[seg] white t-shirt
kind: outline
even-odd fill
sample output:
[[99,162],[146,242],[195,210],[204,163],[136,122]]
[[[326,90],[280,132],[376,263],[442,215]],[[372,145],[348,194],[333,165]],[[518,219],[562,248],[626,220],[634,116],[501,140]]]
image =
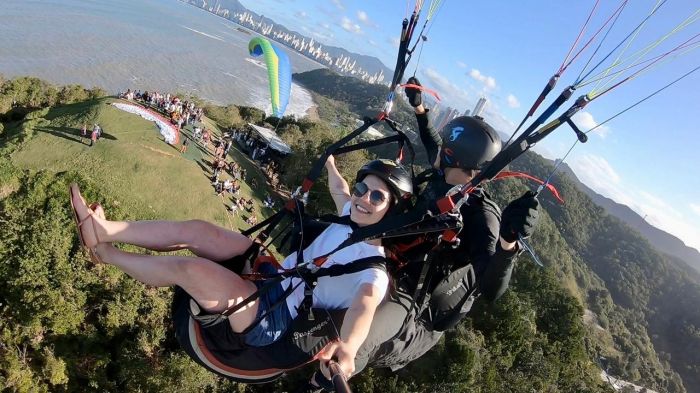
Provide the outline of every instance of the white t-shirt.
[[[381,291],[380,294],[383,298],[388,288],[389,280],[387,273],[379,268],[370,268],[358,272],[346,274],[334,277],[319,277],[313,292],[313,307],[332,309],[341,309],[350,307],[360,285],[367,283],[374,285]],[[350,226],[334,223],[324,230],[303,252],[303,258],[307,261],[332,251],[350,236],[353,230]],[[366,257],[377,256],[385,256],[384,248],[363,242],[359,242],[343,248],[328,256],[322,267],[328,267],[338,264],[344,265]],[[297,318],[297,309],[303,301],[305,285],[300,278],[286,278],[282,283],[283,288],[287,289],[291,285],[299,284],[286,300],[292,318]],[[282,263],[282,268],[289,269],[296,266],[297,252],[289,255]],[[342,216],[350,214],[350,201],[343,207]]]

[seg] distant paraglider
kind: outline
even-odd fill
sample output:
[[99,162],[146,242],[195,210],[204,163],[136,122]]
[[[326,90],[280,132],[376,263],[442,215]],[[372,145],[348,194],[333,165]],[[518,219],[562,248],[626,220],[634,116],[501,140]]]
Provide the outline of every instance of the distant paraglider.
[[250,55],[255,57],[264,56],[265,63],[267,67],[272,107],[272,115],[278,118],[282,118],[286,109],[288,103],[291,90],[291,65],[288,56],[280,49],[276,46],[271,44],[268,40],[262,37],[256,37],[250,40],[248,47]]

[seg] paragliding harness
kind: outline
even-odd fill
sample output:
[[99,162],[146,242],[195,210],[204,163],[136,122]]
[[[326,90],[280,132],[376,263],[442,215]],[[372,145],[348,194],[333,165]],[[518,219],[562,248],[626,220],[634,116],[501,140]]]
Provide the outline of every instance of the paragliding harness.
[[[321,277],[349,274],[372,268],[388,270],[384,258],[379,256],[363,258],[344,265],[322,266],[330,255],[344,248],[363,241],[387,237],[419,234],[450,229],[459,230],[458,214],[424,218],[415,214],[408,218],[398,215],[363,228],[355,228],[350,236],[332,251],[309,260],[304,258],[303,251],[312,239],[305,233],[308,226],[316,226],[316,231],[330,222],[353,226],[348,217],[322,217],[322,221],[312,219],[304,214],[304,204],[307,200],[309,190],[318,177],[329,155],[339,154],[387,143],[398,142],[400,159],[405,148],[413,158],[413,148],[405,135],[392,120],[385,117],[384,121],[395,131],[396,135],[348,146],[343,146],[379,120],[365,119],[364,125],[329,147],[313,167],[303,184],[281,210],[259,224],[243,232],[246,237],[258,232],[253,244],[244,254],[221,264],[248,279],[264,281],[256,293],[218,314],[205,314],[194,300],[179,292],[173,310],[183,321],[176,329],[180,343],[195,360],[215,373],[241,382],[252,383],[268,382],[280,376],[286,371],[299,367],[316,359],[326,346],[338,338],[345,310],[332,311],[312,308],[312,294],[316,281]],[[288,277],[301,278],[304,286],[304,300],[295,319],[281,338],[268,346],[256,347],[246,345],[241,338],[278,307],[287,307],[286,299],[297,286],[290,285],[278,299],[243,332],[223,346],[206,333],[210,329],[230,331],[228,317],[265,294]],[[283,270],[269,252],[270,244],[284,234],[283,243],[290,242],[297,253],[296,268]],[[266,263],[270,263],[279,270],[272,274],[261,273],[257,268]],[[286,217],[291,220],[272,237],[273,232]],[[399,227],[394,222],[395,218],[406,224]],[[242,274],[248,269],[253,271],[249,274]],[[190,314],[183,319],[182,312]],[[294,223],[292,231],[287,230]]]
[[[316,280],[320,277],[348,274],[371,268],[385,269],[384,257],[369,257],[357,260],[350,264],[321,267],[327,256],[345,246],[341,245],[332,252],[311,262],[301,264],[297,268],[270,275],[253,272],[248,278],[265,280],[256,292],[242,301],[218,314],[203,313],[195,301],[181,291],[175,302],[175,313],[189,312],[189,318],[175,317],[176,321],[188,321],[187,326],[179,326],[180,330],[187,329],[188,334],[181,334],[178,338],[188,354],[205,367],[218,374],[240,382],[261,383],[274,380],[285,372],[315,360],[327,345],[338,338],[345,310],[324,310],[312,308],[312,293]],[[233,334],[228,321],[229,316],[264,295],[287,277],[301,277],[306,284],[304,301],[298,310],[299,316],[294,319],[282,337],[271,344],[263,347],[248,346],[242,338],[278,307],[287,307],[286,299],[296,287],[290,284],[283,294],[260,315],[242,333]],[[261,243],[254,243],[244,254],[223,265],[235,271],[246,265],[258,266],[265,263],[277,264],[274,258],[259,254]],[[217,333],[207,335],[209,328],[229,336],[233,335],[233,339],[217,340]]]

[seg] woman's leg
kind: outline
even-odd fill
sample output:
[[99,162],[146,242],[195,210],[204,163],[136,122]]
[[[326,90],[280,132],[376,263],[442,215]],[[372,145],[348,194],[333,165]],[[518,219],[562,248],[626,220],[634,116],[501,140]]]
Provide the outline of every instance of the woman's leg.
[[80,195],[77,185],[72,185],[76,200],[73,202],[80,221],[92,214],[92,224],[82,228],[84,240],[89,248],[101,242],[109,243],[114,242],[126,243],[157,251],[171,251],[187,248],[196,255],[214,261],[222,261],[241,254],[251,246],[252,240],[242,234],[227,230],[202,220],[193,220],[180,222],[174,221],[110,221],[97,216],[89,209]]
[[[209,312],[221,312],[229,307],[241,302],[257,290],[255,284],[242,278],[236,274],[216,263],[203,258],[171,255],[155,256],[137,254],[121,251],[107,243],[101,243],[96,246],[96,251],[102,260],[117,267],[135,279],[147,285],[160,287],[177,285],[184,289],[203,309]],[[234,331],[240,332],[246,329],[255,319],[259,302],[255,301],[240,309],[228,319]]]

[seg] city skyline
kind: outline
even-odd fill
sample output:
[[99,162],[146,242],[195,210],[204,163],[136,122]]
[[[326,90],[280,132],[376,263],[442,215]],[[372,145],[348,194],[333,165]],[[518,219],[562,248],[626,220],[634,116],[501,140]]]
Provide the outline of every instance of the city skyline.
[[181,0],[202,8],[214,14],[229,20],[269,38],[294,50],[341,74],[352,76],[372,84],[379,84],[384,82],[385,77],[384,70],[370,71],[363,69],[351,55],[332,55],[324,49],[324,45],[315,39],[281,30],[275,23],[264,23],[264,15],[256,16],[252,11],[232,12],[226,8],[222,8],[219,2],[212,4],[202,0],[200,5],[190,0]]

